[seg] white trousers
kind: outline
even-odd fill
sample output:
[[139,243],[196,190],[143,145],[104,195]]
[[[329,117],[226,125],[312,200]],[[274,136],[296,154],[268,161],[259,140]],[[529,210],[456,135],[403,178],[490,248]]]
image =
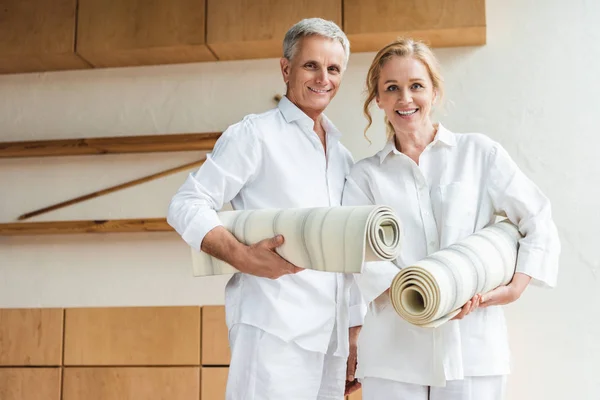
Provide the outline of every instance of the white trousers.
[[226,400],[343,400],[344,396],[346,369],[346,359],[329,353],[325,354],[306,350],[293,343],[288,343],[254,326],[243,324],[235,324],[230,331],[231,358],[226,393]]
[[503,400],[505,395],[506,377],[504,374],[499,376],[466,377],[462,380],[457,380],[447,381],[445,387],[426,386],[404,383],[385,379],[365,377],[362,381],[362,395],[363,400],[471,400]]

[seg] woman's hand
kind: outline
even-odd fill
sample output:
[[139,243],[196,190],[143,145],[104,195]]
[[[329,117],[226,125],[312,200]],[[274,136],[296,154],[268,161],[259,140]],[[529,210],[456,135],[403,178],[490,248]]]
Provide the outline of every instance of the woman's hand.
[[485,294],[477,294],[463,306],[459,314],[452,318],[454,320],[460,320],[479,307],[484,307],[509,304],[519,299],[529,283],[531,279],[531,277],[522,273],[515,273],[511,282],[507,285],[496,288]]
[[483,295],[479,307],[485,307],[497,305],[503,305],[511,303],[519,299],[521,295],[529,284],[531,277],[522,273],[515,273],[513,279],[508,285],[499,287]]
[[459,314],[452,318],[452,320],[459,320],[463,318],[467,315],[475,310],[480,304],[482,296],[481,294],[477,294],[463,306]]

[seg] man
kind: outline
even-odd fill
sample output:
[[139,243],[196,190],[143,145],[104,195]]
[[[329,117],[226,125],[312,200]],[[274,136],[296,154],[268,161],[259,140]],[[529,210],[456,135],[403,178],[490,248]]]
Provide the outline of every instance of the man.
[[302,208],[340,205],[345,177],[353,162],[350,153],[339,141],[340,133],[322,113],[336,94],[349,58],[349,43],[344,33],[332,22],[314,18],[300,21],[287,32],[284,41],[284,55],[280,62],[282,75],[287,89],[277,108],[258,115],[250,115],[224,132],[200,170],[190,175],[173,199],[169,208],[168,221],[190,246],[227,262],[239,270],[228,283],[226,289],[226,317],[229,330],[231,359],[227,389],[227,400],[262,399],[286,400],[343,399],[345,385],[355,388],[356,340],[362,322],[363,306],[352,276],[301,269],[281,258],[275,251],[285,240],[281,235],[250,246],[239,243],[222,225],[216,213],[229,200],[234,209]]

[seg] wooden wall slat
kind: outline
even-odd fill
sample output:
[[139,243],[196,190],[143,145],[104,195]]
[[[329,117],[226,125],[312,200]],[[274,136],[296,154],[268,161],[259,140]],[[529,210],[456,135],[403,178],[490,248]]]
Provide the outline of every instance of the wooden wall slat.
[[61,368],[0,368],[0,400],[60,400],[61,372]]
[[225,367],[203,367],[201,374],[201,391],[200,400],[224,400],[225,398],[226,386],[229,368]]
[[69,367],[64,369],[63,400],[198,400],[200,389],[200,367],[101,367],[91,368]]
[[225,311],[224,306],[203,306],[202,311],[202,365],[209,365],[218,366],[229,365],[230,359],[230,351],[228,339],[228,330],[225,321]]
[[187,307],[128,307],[67,309],[65,315],[65,357],[64,364],[69,366],[136,365],[200,365],[200,308],[193,306]]
[[49,309],[0,309],[0,365],[11,366],[57,366],[62,364],[63,309]]

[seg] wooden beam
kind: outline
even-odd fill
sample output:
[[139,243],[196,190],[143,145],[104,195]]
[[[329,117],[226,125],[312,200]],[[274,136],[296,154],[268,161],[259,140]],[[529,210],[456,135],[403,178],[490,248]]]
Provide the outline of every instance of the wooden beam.
[[21,223],[4,223],[0,224],[0,236],[40,235],[59,234],[102,233],[121,233],[144,232],[170,232],[175,230],[168,224],[165,218],[146,218],[144,219],[97,220],[62,221]]
[[220,132],[210,133],[169,134],[161,135],[132,136],[97,138],[11,142],[0,142],[0,158],[36,157],[55,156],[89,155],[108,154],[189,151],[210,151],[221,134]]

